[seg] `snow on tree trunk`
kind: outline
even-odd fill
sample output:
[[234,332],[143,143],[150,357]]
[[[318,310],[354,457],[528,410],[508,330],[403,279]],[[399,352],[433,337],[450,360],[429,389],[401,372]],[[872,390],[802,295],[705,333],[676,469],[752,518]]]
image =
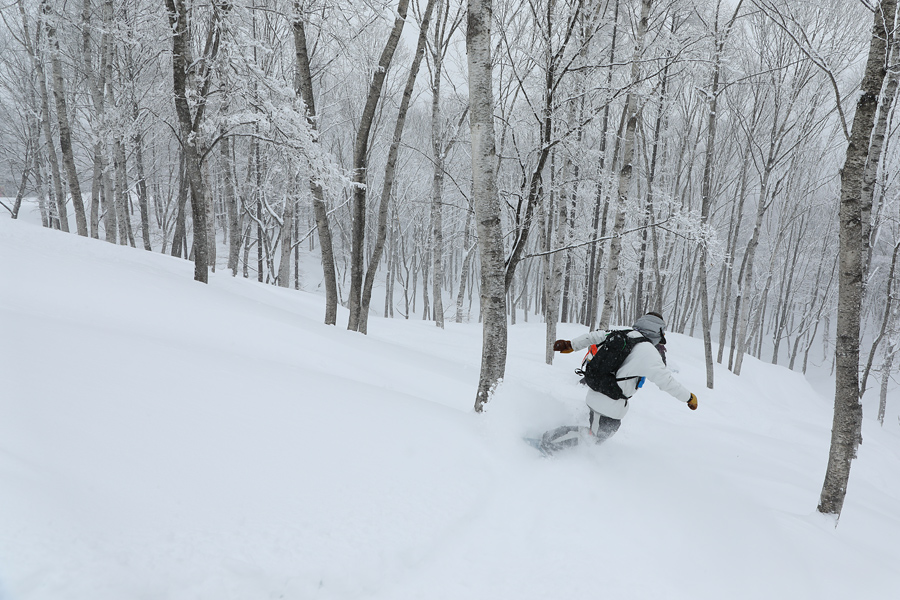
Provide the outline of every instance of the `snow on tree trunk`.
[[[864,245],[863,273],[868,275],[871,261],[871,255],[878,229],[873,229],[872,217],[874,193],[877,177],[882,160],[882,155],[886,145],[887,128],[900,81],[900,75],[892,68],[888,75],[872,136],[865,171],[863,176],[861,201],[862,211],[862,237]],[[900,52],[900,47],[896,41],[892,45],[892,64],[895,64]]]
[[[325,288],[325,315],[324,324],[335,325],[336,321],[338,298],[336,272],[332,237],[328,219],[327,207],[323,188],[313,175],[309,183],[313,198],[313,207],[317,233],[319,240]],[[299,0],[295,0],[294,7],[295,14],[292,24],[295,48],[296,87],[305,104],[309,121],[315,131],[318,127],[316,108],[304,23]]]
[[[52,44],[51,59],[53,90],[57,113],[57,120],[59,127],[60,148],[64,167],[66,171],[66,179],[75,214],[77,233],[86,237],[88,236],[87,222],[73,150],[64,79],[59,52],[58,42],[55,38],[55,29],[52,34],[48,24],[48,40]],[[60,216],[67,218],[65,206],[65,196],[62,196],[60,204]]]
[[[50,52],[53,88],[59,129],[60,149],[63,157],[63,161],[67,174],[68,187],[75,213],[77,231],[78,235],[88,236],[87,223],[73,150],[64,77],[55,23],[49,1],[45,0],[42,4],[42,10],[45,17],[45,29]],[[61,222],[65,212],[61,211]]]
[[506,289],[505,284],[504,253],[500,215],[500,202],[496,180],[497,167],[493,118],[494,105],[492,83],[491,44],[492,0],[468,0],[468,25],[466,33],[467,61],[468,65],[472,170],[472,195],[476,216],[476,226],[481,264],[481,311],[483,323],[483,341],[481,368],[474,409],[481,413],[504,376],[507,350]]
[[190,46],[191,42],[187,7],[181,0],[166,0],[167,11],[172,33],[173,55],[173,79],[174,101],[184,159],[186,175],[191,194],[191,205],[193,228],[194,280],[204,283],[208,283],[208,253],[206,208],[204,203],[205,195],[201,167],[199,147],[199,120],[192,110],[188,100],[189,74],[193,68]]
[[[624,111],[626,125],[622,145],[622,166],[619,173],[614,225],[611,235],[608,267],[602,314],[598,328],[602,330],[608,329],[613,313],[619,275],[619,265],[622,245],[621,238],[625,224],[625,207],[633,176],[633,168],[635,137],[638,118],[636,90],[630,90],[627,96]],[[631,85],[638,86],[641,76],[641,63],[648,24],[652,0],[642,0],[640,18],[635,36],[631,70]]]
[[840,517],[846,494],[852,460],[861,441],[862,417],[859,384],[859,341],[863,275],[862,268],[863,246],[861,216],[862,181],[879,98],[886,73],[887,41],[892,30],[897,0],[882,0],[875,12],[873,31],[863,80],[850,134],[846,157],[841,174],[841,190],[839,220],[839,277],[836,351],[836,377],[834,411],[831,445],[825,479],[817,509],[821,513]]
[[[434,164],[432,182],[431,215],[431,223],[432,235],[431,248],[433,263],[433,287],[432,291],[434,306],[433,310],[435,325],[440,328],[444,329],[444,314],[442,294],[443,266],[442,258],[443,242],[442,204],[443,200],[444,168],[444,152],[441,131],[442,118],[440,97],[443,49],[438,47],[433,54],[434,62],[434,72],[432,88],[431,143]],[[425,14],[428,15],[434,0],[430,0]],[[435,41],[439,36],[436,30]],[[421,28],[426,29],[424,23]]]

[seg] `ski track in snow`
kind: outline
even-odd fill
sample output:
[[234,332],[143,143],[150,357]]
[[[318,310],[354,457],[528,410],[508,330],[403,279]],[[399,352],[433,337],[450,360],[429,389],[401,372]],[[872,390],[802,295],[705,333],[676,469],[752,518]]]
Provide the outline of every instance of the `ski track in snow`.
[[[573,372],[582,356],[558,354],[552,367],[544,364],[544,327],[539,321],[511,326],[506,380],[483,416],[471,412],[480,364],[481,327],[370,317],[368,337],[346,331],[347,311],[339,310],[338,327],[325,327],[323,297],[214,273],[207,286],[193,282],[190,262],[0,218],[0,600],[116,599],[528,599],[590,597],[662,600],[895,598],[900,588],[900,434],[895,397],[883,429],[872,418],[878,393],[867,394],[864,433],[839,528],[815,513],[830,441],[831,400],[818,395],[802,375],[746,357],[741,378],[716,365],[716,389],[706,391],[702,341],[669,333],[669,354],[680,380],[700,397],[695,413],[649,384],[636,396],[619,432],[602,447],[578,448],[545,460],[521,436],[587,420],[582,391]],[[572,338],[585,328],[560,323],[559,336]]]

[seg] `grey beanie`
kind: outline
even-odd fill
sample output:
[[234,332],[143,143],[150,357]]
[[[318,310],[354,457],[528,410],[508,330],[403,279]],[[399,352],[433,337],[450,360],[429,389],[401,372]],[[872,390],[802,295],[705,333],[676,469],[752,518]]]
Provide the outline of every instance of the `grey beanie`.
[[655,345],[659,344],[664,339],[665,323],[661,316],[657,313],[649,313],[642,316],[634,323],[633,328],[638,331],[647,338]]

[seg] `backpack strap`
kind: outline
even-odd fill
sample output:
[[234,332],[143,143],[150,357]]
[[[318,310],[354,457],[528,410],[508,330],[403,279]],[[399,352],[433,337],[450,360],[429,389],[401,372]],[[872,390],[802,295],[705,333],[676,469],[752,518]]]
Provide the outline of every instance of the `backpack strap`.
[[[629,355],[636,345],[640,343],[645,342],[652,343],[646,336],[642,335],[638,338],[628,336],[628,339],[632,340],[631,348],[629,351]],[[634,379],[640,379],[642,376],[637,375],[635,376],[626,377],[620,378],[616,378],[616,382],[629,380]],[[632,331],[639,331],[634,329],[629,330]]]
[[574,370],[576,374],[582,377],[586,374],[584,370],[592,358],[596,355],[597,349],[597,344],[591,344],[588,349],[579,368]]

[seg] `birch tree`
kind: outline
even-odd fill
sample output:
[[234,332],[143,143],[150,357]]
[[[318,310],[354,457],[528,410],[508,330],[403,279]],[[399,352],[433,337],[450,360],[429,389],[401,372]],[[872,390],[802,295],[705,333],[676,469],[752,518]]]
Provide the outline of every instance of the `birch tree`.
[[496,182],[496,151],[493,120],[494,112],[491,48],[492,0],[467,0],[468,25],[466,35],[467,60],[469,77],[469,92],[472,170],[472,197],[475,210],[479,252],[481,259],[481,307],[483,319],[483,338],[481,368],[475,403],[475,411],[481,413],[504,376],[507,351],[506,289],[499,197]]
[[73,148],[68,103],[66,95],[65,77],[63,73],[59,41],[57,37],[57,16],[54,12],[48,0],[42,0],[41,8],[45,19],[44,23],[50,54],[53,88],[57,118],[59,129],[60,148],[67,175],[67,183],[75,214],[77,231],[78,235],[88,237],[87,223]]
[[[731,18],[720,32],[719,25],[719,12],[721,8],[721,2],[717,2],[713,26],[713,63],[710,87],[707,91],[708,107],[707,133],[703,176],[701,191],[701,225],[705,226],[709,222],[711,206],[713,202],[712,193],[713,167],[715,157],[718,114],[718,104],[722,64],[722,54],[732,28],[741,8],[742,0],[739,0]],[[714,389],[714,375],[711,336],[712,327],[707,284],[707,267],[708,253],[707,248],[704,243],[699,249],[699,269],[702,329],[706,369],[707,388]]]
[[[39,53],[39,40],[42,27],[39,20],[35,32],[31,31],[28,14],[25,9],[24,0],[18,0],[17,5],[22,25],[22,43],[31,62],[38,88],[34,104],[37,110],[39,102],[39,122],[49,165],[51,196],[49,222],[52,227],[58,228],[65,232],[69,231],[67,212],[62,186],[62,179],[59,169],[59,164],[52,133],[51,118],[49,108],[49,95],[42,57]],[[40,148],[36,145],[34,150],[35,172],[40,177]]]
[[[614,303],[619,277],[619,264],[621,252],[621,238],[625,225],[625,206],[632,182],[635,136],[638,118],[638,91],[632,88],[627,95],[623,115],[625,126],[622,144],[622,164],[618,177],[618,186],[616,194],[615,217],[609,251],[609,259],[602,312],[598,327],[603,330],[608,329],[614,308]],[[631,86],[637,86],[641,78],[641,62],[643,57],[645,38],[648,28],[652,0],[642,0],[640,16],[636,29],[631,66]]]
[[[165,0],[169,22],[171,26],[174,102],[177,118],[179,139],[184,157],[185,171],[191,194],[191,209],[193,228],[194,280],[204,283],[208,282],[209,257],[207,212],[201,162],[202,158],[200,127],[206,106],[206,99],[210,86],[210,62],[217,52],[220,39],[218,20],[226,6],[213,5],[210,33],[203,52],[200,73],[194,74],[197,67],[194,61],[192,32],[189,0]],[[197,97],[197,101],[193,107],[189,98]]]
[[[456,139],[455,132],[448,137],[445,131],[441,97],[442,81],[445,76],[444,69],[444,61],[450,46],[451,37],[459,26],[464,15],[461,5],[452,13],[450,0],[438,0],[436,7],[437,16],[430,45],[431,89],[432,94],[431,113],[431,150],[434,164],[433,168],[431,202],[431,214],[433,277],[434,320],[437,327],[444,328],[444,313],[441,283],[444,275],[443,254],[443,206],[445,175],[445,166],[448,154]],[[458,307],[457,319],[462,318]],[[459,290],[465,289],[462,283]]]
[[[321,251],[321,259],[325,289],[325,324],[336,325],[338,295],[332,235],[328,219],[324,188],[317,177],[311,177],[309,184],[313,199],[313,207]],[[296,77],[296,86],[305,105],[311,128],[317,132],[319,121],[316,106],[313,82],[310,65],[310,57],[308,49],[305,23],[306,13],[300,0],[295,0],[294,5],[295,14],[292,23],[295,53]]]
[[394,132],[385,168],[384,180],[378,215],[375,244],[364,280],[358,320],[358,332],[366,334],[370,301],[376,273],[381,260],[387,233],[387,219],[393,188],[397,159],[408,110],[419,69],[424,56],[427,34],[435,0],[428,0],[421,20],[417,44],[397,115]]
[[399,0],[393,26],[386,41],[369,85],[366,101],[357,129],[353,150],[352,196],[351,275],[349,299],[350,311],[348,329],[352,331],[360,331],[363,293],[364,261],[364,252],[367,204],[367,168],[370,137],[377,107],[388,71],[391,65],[406,19],[409,0]]
[[839,253],[840,261],[838,291],[836,354],[836,380],[832,436],[827,469],[817,511],[839,518],[844,502],[849,480],[851,463],[861,442],[862,416],[859,381],[859,344],[863,273],[862,268],[863,241],[862,236],[862,186],[866,160],[882,87],[885,78],[888,53],[888,40],[894,27],[897,4],[896,0],[882,0],[875,7],[873,28],[867,61],[850,133],[845,162],[841,174],[841,189],[839,223]]

